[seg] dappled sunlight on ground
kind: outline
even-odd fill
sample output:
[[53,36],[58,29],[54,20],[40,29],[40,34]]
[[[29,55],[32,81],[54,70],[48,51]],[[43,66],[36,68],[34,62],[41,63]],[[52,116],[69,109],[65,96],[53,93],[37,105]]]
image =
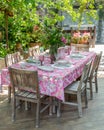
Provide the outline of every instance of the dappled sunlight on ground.
[[1,93],[0,94],[0,105],[5,102],[7,102],[8,98],[7,99],[8,95],[8,91],[7,87],[4,87]]

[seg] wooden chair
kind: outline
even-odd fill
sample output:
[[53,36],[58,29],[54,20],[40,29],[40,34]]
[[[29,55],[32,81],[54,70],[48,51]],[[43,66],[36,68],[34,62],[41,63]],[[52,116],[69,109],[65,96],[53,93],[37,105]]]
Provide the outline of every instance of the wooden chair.
[[40,54],[40,50],[39,46],[37,46],[29,48],[28,52],[29,56],[35,57],[33,58],[36,59],[38,58]]
[[46,96],[42,94],[40,94],[38,79],[38,75],[37,71],[31,71],[20,69],[18,69],[10,67],[9,70],[11,83],[13,90],[13,102],[12,117],[13,121],[15,121],[16,115],[16,101],[20,100],[22,101],[35,103],[37,104],[36,109],[36,128],[40,126],[39,125],[40,113],[47,109],[47,108],[51,105],[47,102],[44,108],[40,110],[40,107],[41,103],[44,103],[44,100],[41,100]]
[[5,60],[6,67],[8,67],[12,65],[13,64],[17,63],[22,60],[20,53],[21,52],[14,52],[16,53],[8,54],[6,55]]
[[77,97],[77,103],[73,102],[67,101],[60,102],[59,100],[58,105],[57,115],[60,116],[60,113],[61,103],[64,104],[68,105],[77,106],[78,107],[79,117],[82,117],[82,107],[81,98],[81,94],[84,93],[85,99],[85,105],[87,108],[88,104],[87,97],[87,93],[86,89],[87,81],[88,77],[91,64],[91,60],[90,62],[86,64],[83,70],[82,75],[80,81],[76,81],[74,82],[70,85],[65,88],[65,94],[70,95],[71,94],[72,95],[76,95]]
[[28,49],[28,53],[29,57],[32,57],[33,55],[33,47],[31,47]]
[[[20,52],[14,52],[16,53],[8,54],[6,55],[5,60],[6,67],[8,67],[12,65],[13,64],[17,63],[23,59],[21,56]],[[11,86],[8,86],[8,102],[11,102]]]
[[92,83],[96,84],[95,85],[96,94],[98,91],[98,87],[97,74],[100,61],[102,54],[102,50],[100,53],[96,54],[96,56],[93,63],[92,63],[89,77],[88,78],[89,86],[91,86],[87,89],[90,89],[90,98],[93,99],[93,90]]
[[7,54],[5,58],[5,62],[6,66],[7,67],[11,66],[13,64],[12,61],[12,54]]

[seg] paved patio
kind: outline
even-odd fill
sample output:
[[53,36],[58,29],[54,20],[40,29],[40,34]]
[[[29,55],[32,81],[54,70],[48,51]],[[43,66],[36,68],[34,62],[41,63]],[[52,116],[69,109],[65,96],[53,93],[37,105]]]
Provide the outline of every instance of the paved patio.
[[[99,83],[99,92],[97,93],[94,92],[94,99],[92,100],[89,99],[88,108],[86,109],[85,109],[83,104],[83,116],[82,118],[78,118],[78,112],[76,108],[74,107],[67,107],[63,106],[62,109],[62,114],[61,118],[57,118],[55,114],[51,116],[48,115],[48,111],[42,114],[42,117],[40,121],[40,128],[37,129],[42,130],[104,130],[104,78],[103,69],[100,69],[99,72],[98,85]],[[7,91],[8,90],[4,89],[3,94],[0,94],[0,130],[36,130],[36,128],[34,128],[34,109],[26,111],[24,111],[24,108],[20,109],[17,110],[17,119],[15,123],[12,123],[11,118],[11,103],[10,105],[7,101]],[[97,52],[101,50],[103,51],[104,49],[104,45],[103,47],[99,46],[101,47],[96,46],[95,49]],[[31,107],[34,108],[34,105]],[[89,95],[89,93],[89,90],[88,92]],[[88,97],[89,98],[89,96],[88,94]]]
[[[61,118],[57,118],[55,114],[51,116],[48,116],[48,112],[43,113],[40,123],[40,127],[39,130],[76,130],[104,130],[104,79],[100,77],[98,80],[99,84],[99,91],[98,93],[94,93],[94,98],[95,99],[91,100],[89,98],[88,107],[86,110],[83,104],[83,116],[82,118],[78,118],[78,114],[77,109],[73,107],[69,107],[65,108],[65,105],[62,109],[62,114]],[[34,112],[33,108],[32,110],[25,111],[22,109],[18,109],[17,112],[17,119],[15,123],[12,123],[11,118],[11,104],[7,103],[7,97],[6,90],[4,91],[5,93],[1,95],[0,96],[0,130],[33,130],[37,128],[34,128]],[[31,107],[34,108],[34,106]],[[63,111],[64,109],[64,113]]]

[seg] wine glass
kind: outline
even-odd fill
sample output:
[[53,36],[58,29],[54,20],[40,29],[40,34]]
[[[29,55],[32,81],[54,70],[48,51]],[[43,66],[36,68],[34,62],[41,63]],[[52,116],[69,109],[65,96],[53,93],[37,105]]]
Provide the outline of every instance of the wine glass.
[[39,60],[41,63],[41,67],[43,65],[44,57],[45,56],[41,54],[40,56],[39,54]]
[[75,47],[73,46],[71,46],[70,54],[73,54],[75,51]]
[[69,46],[65,46],[64,50],[65,52],[65,56],[69,55]]

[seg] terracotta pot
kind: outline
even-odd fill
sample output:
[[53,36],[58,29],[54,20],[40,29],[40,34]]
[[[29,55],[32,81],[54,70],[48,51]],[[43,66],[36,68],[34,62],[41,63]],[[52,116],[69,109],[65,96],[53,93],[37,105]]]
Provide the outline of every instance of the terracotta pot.
[[7,12],[8,16],[13,17],[14,13],[13,15],[13,12],[8,12],[8,14]]
[[84,44],[88,44],[88,40],[84,40]]
[[33,47],[37,45],[36,44],[31,42],[30,44],[29,42],[29,47]]
[[33,47],[39,45],[37,46],[41,46],[41,43],[29,43],[29,47]]
[[18,49],[22,48],[22,44],[20,43],[16,43],[16,49]]

